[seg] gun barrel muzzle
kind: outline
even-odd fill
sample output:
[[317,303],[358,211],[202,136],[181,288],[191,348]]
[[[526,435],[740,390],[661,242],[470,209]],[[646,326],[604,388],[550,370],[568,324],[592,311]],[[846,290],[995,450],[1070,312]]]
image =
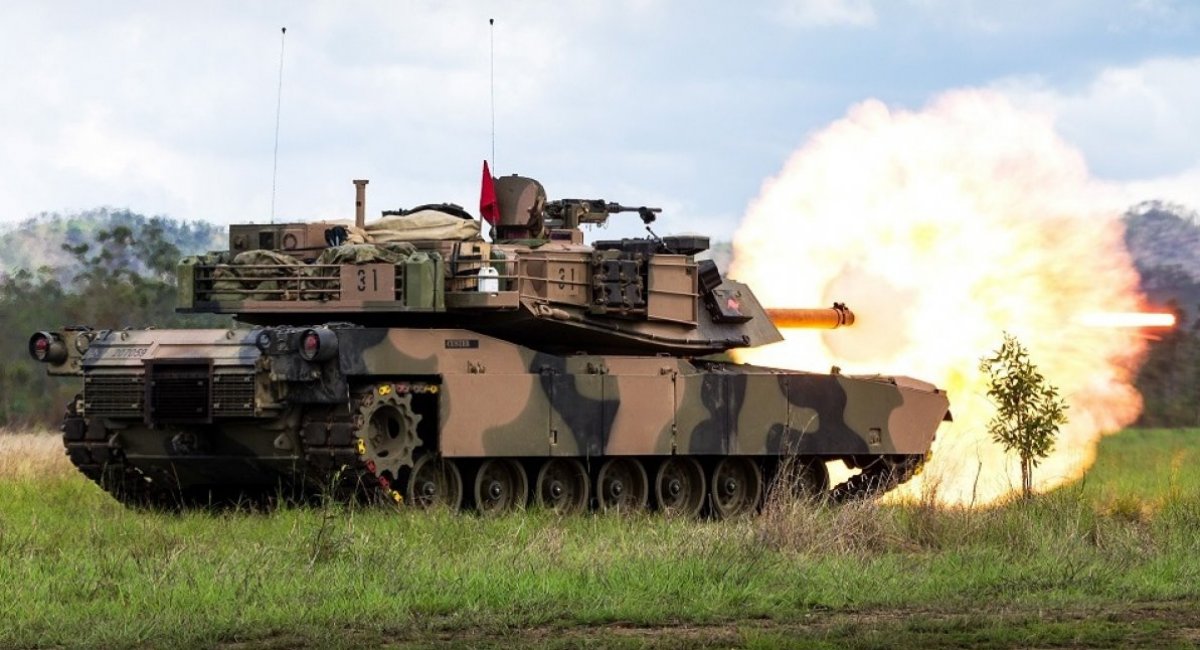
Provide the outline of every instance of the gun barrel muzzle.
[[832,308],[770,308],[766,309],[767,314],[774,324],[779,328],[833,329],[853,325],[855,321],[855,314],[843,304],[836,302]]

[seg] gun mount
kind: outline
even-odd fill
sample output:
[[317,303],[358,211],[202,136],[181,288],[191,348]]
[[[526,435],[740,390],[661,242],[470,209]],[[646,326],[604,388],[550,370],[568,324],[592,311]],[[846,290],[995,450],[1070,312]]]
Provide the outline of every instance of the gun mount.
[[662,208],[624,206],[618,203],[608,202],[602,199],[563,199],[547,202],[545,209],[547,218],[547,225],[553,228],[577,228],[584,224],[600,225],[606,223],[611,215],[630,212],[637,213],[646,226],[654,222]]

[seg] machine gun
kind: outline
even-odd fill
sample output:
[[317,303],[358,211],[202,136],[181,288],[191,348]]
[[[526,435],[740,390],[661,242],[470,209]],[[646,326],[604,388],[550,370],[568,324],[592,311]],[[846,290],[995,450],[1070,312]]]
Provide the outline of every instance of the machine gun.
[[655,221],[657,214],[661,213],[661,208],[623,206],[614,202],[607,202],[602,199],[561,199],[547,202],[545,206],[546,226],[553,229],[576,229],[582,224],[604,224],[613,213],[636,212],[647,226]]

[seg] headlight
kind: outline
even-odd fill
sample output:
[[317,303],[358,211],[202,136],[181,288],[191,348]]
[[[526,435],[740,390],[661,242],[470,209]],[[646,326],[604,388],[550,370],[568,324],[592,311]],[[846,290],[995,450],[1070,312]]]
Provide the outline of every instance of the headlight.
[[267,354],[270,350],[272,343],[272,339],[271,334],[267,331],[262,331],[257,335],[256,342],[256,346],[263,354]]
[[28,350],[31,357],[39,362],[57,364],[61,363],[67,359],[67,347],[56,334],[42,331],[32,335],[28,344]]
[[90,346],[93,336],[93,334],[89,331],[81,331],[76,334],[74,341],[75,348],[80,355],[85,354]]
[[297,350],[301,357],[307,361],[314,362],[326,361],[333,358],[337,355],[337,338],[335,333],[328,329],[321,328],[305,330],[298,339]]

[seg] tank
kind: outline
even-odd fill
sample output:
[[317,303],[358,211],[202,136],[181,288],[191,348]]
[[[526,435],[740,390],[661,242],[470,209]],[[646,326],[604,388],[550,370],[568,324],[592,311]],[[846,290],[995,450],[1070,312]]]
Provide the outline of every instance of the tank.
[[[565,514],[593,509],[733,517],[756,511],[772,484],[840,500],[879,494],[918,472],[950,407],[945,392],[908,377],[804,372],[733,363],[726,352],[781,341],[779,327],[835,328],[853,325],[854,314],[843,304],[817,309],[764,309],[748,286],[727,278],[702,254],[710,244],[705,236],[657,237],[649,227],[660,210],[593,200],[550,200],[534,178],[484,176],[485,196],[494,196],[480,220],[453,204],[429,204],[366,221],[366,181],[356,181],[354,221],[230,225],[228,249],[185,259],[178,265],[179,312],[233,315],[232,329],[110,330],[75,327],[34,333],[28,351],[54,375],[70,376],[81,386],[61,425],[66,453],[81,472],[126,504],[160,507],[335,498],[496,513],[535,505]],[[602,224],[622,213],[636,214],[646,225],[647,237],[584,243],[581,225]],[[826,464],[840,460],[858,473],[832,486]]]

